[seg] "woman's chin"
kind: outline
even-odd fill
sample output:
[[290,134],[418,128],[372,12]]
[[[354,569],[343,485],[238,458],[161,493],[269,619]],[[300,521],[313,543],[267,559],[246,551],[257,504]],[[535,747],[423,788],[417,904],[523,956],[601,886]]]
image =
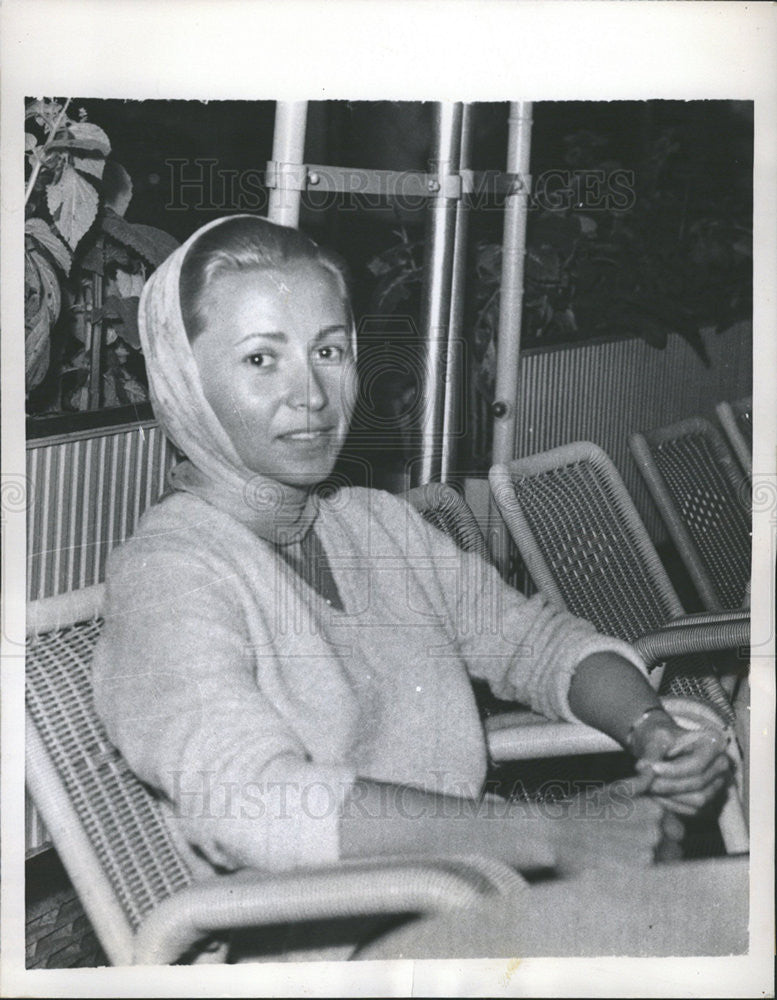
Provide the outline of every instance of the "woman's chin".
[[311,489],[328,478],[334,466],[334,462],[322,462],[310,465],[306,465],[291,469],[279,469],[273,472],[264,471],[259,474],[265,478],[270,479],[284,486],[299,489]]
[[320,483],[326,480],[331,470],[327,470],[322,472],[305,471],[301,471],[297,473],[290,473],[279,480],[283,485],[299,489],[311,489],[315,487]]

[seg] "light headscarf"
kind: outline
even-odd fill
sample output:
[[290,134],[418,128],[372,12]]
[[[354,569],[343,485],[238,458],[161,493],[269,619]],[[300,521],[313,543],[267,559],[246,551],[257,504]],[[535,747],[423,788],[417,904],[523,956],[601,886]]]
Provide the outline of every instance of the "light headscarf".
[[148,375],[151,400],[155,414],[166,435],[187,458],[172,469],[169,480],[171,488],[194,494],[228,513],[271,542],[285,544],[297,542],[306,535],[317,514],[317,496],[309,490],[286,485],[252,471],[243,464],[230,439],[204,395],[197,365],[186,331],[180,303],[180,277],[184,259],[191,246],[204,233],[240,215],[232,215],[214,221],[200,228],[159,267],[145,284],[139,303],[139,331]]

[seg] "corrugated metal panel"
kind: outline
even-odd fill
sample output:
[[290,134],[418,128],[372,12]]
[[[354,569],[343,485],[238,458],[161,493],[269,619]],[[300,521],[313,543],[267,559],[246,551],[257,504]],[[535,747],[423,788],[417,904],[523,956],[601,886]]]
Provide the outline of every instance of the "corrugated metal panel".
[[692,415],[703,415],[714,419],[714,406],[722,400],[739,398],[752,390],[752,345],[749,325],[743,324],[721,335],[707,335],[705,342],[711,363],[708,368],[683,339],[673,335],[664,350],[658,350],[637,339],[594,343],[543,352],[525,353],[521,360],[516,457],[523,457],[577,440],[592,440],[611,456],[655,541],[664,541],[666,532],[630,454],[627,437],[633,432],[655,428]]
[[[174,454],[156,424],[143,424],[121,429],[30,441],[27,452],[27,470],[31,499],[28,511],[28,596],[30,600],[88,586],[103,580],[108,553],[131,534],[143,512],[161,493]],[[26,844],[28,855],[46,848],[50,839],[33,803],[27,799],[25,812]]]
[[44,597],[83,587],[103,580],[107,554],[131,534],[144,510],[158,498],[164,487],[164,480],[172,460],[172,450],[157,426],[146,424],[125,429],[29,442],[27,455],[28,475],[32,497],[28,512],[28,600]]

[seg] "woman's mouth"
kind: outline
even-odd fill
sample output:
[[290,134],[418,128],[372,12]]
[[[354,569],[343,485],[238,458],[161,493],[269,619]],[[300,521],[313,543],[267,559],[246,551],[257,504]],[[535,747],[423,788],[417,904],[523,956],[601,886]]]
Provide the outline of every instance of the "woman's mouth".
[[334,428],[330,427],[316,429],[309,429],[293,431],[280,435],[283,440],[302,443],[313,443],[320,442],[330,437],[333,432]]

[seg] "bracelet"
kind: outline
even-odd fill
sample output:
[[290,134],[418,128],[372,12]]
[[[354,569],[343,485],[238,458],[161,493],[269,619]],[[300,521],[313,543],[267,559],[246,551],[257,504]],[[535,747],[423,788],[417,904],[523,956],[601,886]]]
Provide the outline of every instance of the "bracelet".
[[626,736],[625,745],[627,749],[632,750],[632,741],[637,729],[650,714],[654,712],[662,712],[666,714],[664,709],[661,705],[656,705],[645,710],[631,725]]

